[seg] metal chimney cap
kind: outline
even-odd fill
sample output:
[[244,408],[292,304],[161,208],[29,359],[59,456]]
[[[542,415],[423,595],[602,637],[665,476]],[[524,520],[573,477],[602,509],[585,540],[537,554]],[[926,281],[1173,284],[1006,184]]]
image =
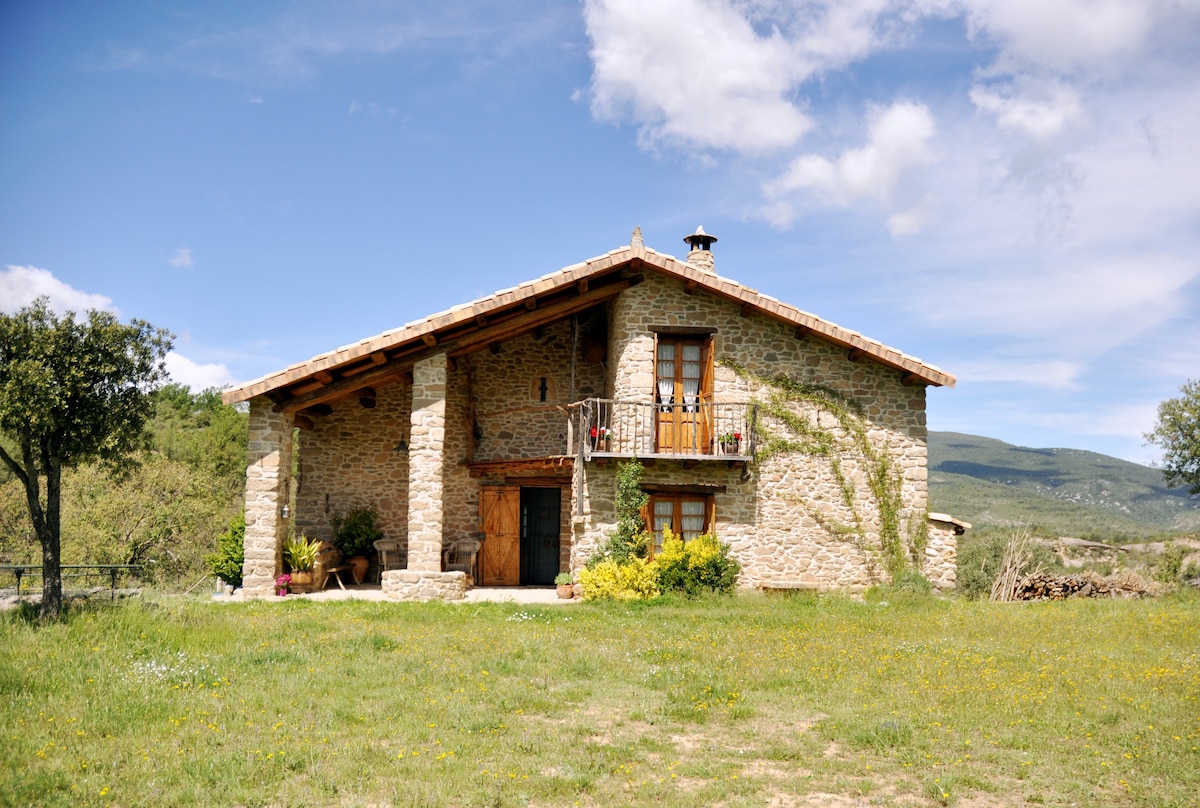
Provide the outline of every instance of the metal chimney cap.
[[717,237],[706,233],[702,225],[697,227],[696,232],[682,239],[690,245],[691,249],[696,249],[709,250],[712,243],[718,241]]

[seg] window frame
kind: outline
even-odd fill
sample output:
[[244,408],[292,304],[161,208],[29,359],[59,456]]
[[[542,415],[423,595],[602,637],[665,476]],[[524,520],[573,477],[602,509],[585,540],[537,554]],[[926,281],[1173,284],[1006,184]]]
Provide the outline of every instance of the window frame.
[[[713,532],[715,523],[715,491],[696,491],[688,490],[676,491],[657,490],[648,492],[649,498],[643,514],[643,520],[647,530],[653,535],[646,550],[650,560],[661,550],[662,536],[656,525],[658,517],[657,504],[668,502],[672,503],[672,523],[669,527],[676,536],[686,539]],[[689,531],[691,535],[685,537],[682,524],[683,516],[683,505],[685,501],[703,503],[703,524],[699,532]]]

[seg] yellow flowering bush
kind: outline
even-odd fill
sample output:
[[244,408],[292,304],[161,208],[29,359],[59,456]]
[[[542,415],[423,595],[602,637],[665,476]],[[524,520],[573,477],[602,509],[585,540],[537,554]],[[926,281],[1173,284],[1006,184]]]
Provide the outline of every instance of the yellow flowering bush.
[[663,547],[655,559],[659,565],[659,583],[665,591],[681,591],[689,595],[695,595],[706,589],[717,592],[729,593],[734,589],[741,565],[729,555],[729,546],[722,544],[713,534],[705,534],[685,542],[667,527],[663,533]]
[[624,562],[605,560],[597,563],[594,567],[581,570],[579,574],[584,600],[598,600],[602,599],[625,600],[650,599],[659,596],[659,566],[657,562],[635,557]]

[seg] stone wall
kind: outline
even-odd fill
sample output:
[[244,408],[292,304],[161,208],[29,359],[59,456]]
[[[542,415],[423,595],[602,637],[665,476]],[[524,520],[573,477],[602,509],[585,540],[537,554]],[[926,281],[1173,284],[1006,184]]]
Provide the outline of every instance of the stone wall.
[[930,513],[929,518],[928,542],[925,551],[925,563],[923,571],[925,575],[935,587],[944,590],[950,590],[956,586],[957,566],[957,538],[969,524],[957,521],[944,514]]
[[462,572],[443,572],[421,571],[409,569],[385,572],[382,577],[381,589],[385,597],[391,600],[402,601],[461,600],[465,598],[467,575]]
[[[479,486],[522,477],[520,472],[472,477],[467,465],[471,427],[468,390],[475,391],[474,419],[481,430],[475,460],[490,461],[561,455],[566,453],[566,407],[571,401],[570,353],[572,341],[569,320],[544,328],[540,335],[529,334],[501,344],[497,353],[484,351],[458,361],[445,378],[444,421],[440,436],[441,544],[479,537]],[[375,506],[385,536],[398,539],[409,552],[410,462],[429,444],[429,434],[411,418],[414,386],[398,382],[378,388],[375,409],[365,409],[354,398],[335,404],[333,413],[315,419],[315,429],[299,432],[299,484],[295,505],[297,530],[320,539],[332,538],[332,517],[357,507]],[[604,365],[587,363],[577,356],[575,378],[575,398],[603,394]],[[570,499],[564,495],[562,541],[564,570],[570,550]],[[525,473],[542,485],[549,472],[542,470]],[[541,378],[546,377],[546,401],[541,401]],[[427,398],[426,390],[417,390],[418,398]]]
[[378,388],[375,409],[364,408],[354,399],[337,403],[331,415],[315,418],[314,430],[299,432],[299,476],[296,500],[296,531],[327,541],[333,537],[332,517],[359,507],[375,507],[379,514],[379,525],[386,537],[400,540],[402,547],[407,547],[408,525],[409,452],[412,389],[409,385],[399,382]]
[[[567,453],[567,405],[582,397],[603,394],[605,366],[586,363],[580,355],[576,356],[574,395],[571,388],[571,322],[565,320],[543,329],[540,335],[529,334],[501,344],[498,352],[484,351],[471,355],[468,361],[461,361],[448,377],[444,541],[479,538],[479,490],[482,485],[518,482],[522,476],[546,478],[548,470],[509,471],[472,478],[466,465],[469,447],[469,429],[473,428],[469,405],[470,392],[475,393],[474,420],[481,434],[475,446],[475,460],[483,462],[559,456]],[[560,534],[564,558],[569,554],[569,510],[566,496],[562,504],[564,530]],[[546,401],[541,401],[541,378],[546,378]]]
[[274,580],[281,571],[281,548],[288,531],[287,519],[283,518],[283,507],[291,508],[289,497],[291,486],[293,416],[273,412],[273,403],[265,397],[251,399],[249,416],[247,479],[245,497],[245,524],[243,578],[243,592],[249,596],[269,596],[274,594]]
[[[796,382],[822,385],[862,404],[871,445],[889,453],[901,478],[901,533],[924,530],[927,495],[925,388],[902,386],[899,372],[870,361],[850,362],[845,350],[814,338],[797,340],[792,329],[760,315],[742,316],[740,307],[703,292],[687,295],[681,282],[648,272],[644,282],[623,293],[612,306],[609,354],[613,359],[607,383],[614,399],[653,402],[655,328],[704,326],[717,329],[711,338],[715,360],[714,400],[721,403],[768,399],[772,389],[754,379],[782,374]],[[743,565],[742,586],[800,584],[857,591],[886,578],[877,551],[880,521],[877,506],[866,484],[866,462],[832,415],[817,406],[794,404],[791,410],[836,437],[841,473],[855,488],[854,508],[846,506],[830,458],[790,451],[751,465],[746,480],[739,469],[717,462],[702,462],[687,470],[680,461],[659,461],[648,466],[643,480],[648,483],[724,485],[726,491],[714,495],[717,533]],[[582,489],[573,502],[573,569],[581,565],[614,526],[615,465],[586,464]],[[860,520],[867,540],[839,532],[837,528]],[[762,426],[782,434],[785,428],[764,415]],[[745,375],[719,363],[724,358],[746,369]]]

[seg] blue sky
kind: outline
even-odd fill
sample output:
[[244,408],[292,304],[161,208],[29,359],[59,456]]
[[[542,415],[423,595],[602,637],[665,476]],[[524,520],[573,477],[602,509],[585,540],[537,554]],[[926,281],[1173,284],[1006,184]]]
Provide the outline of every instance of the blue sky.
[[485,2],[147,3],[0,2],[0,309],[11,312],[43,293],[61,310],[101,307],[175,331],[172,375],[196,388],[245,380],[628,243],[634,225],[656,250],[683,256],[682,237],[700,225],[717,236],[717,272],[956,373],[957,389],[930,389],[930,428],[987,435],[1027,446],[1085,448],[1144,462],[1155,456],[1140,437],[1153,423],[1155,405],[1200,369],[1200,1],[1137,0],[632,0]]

